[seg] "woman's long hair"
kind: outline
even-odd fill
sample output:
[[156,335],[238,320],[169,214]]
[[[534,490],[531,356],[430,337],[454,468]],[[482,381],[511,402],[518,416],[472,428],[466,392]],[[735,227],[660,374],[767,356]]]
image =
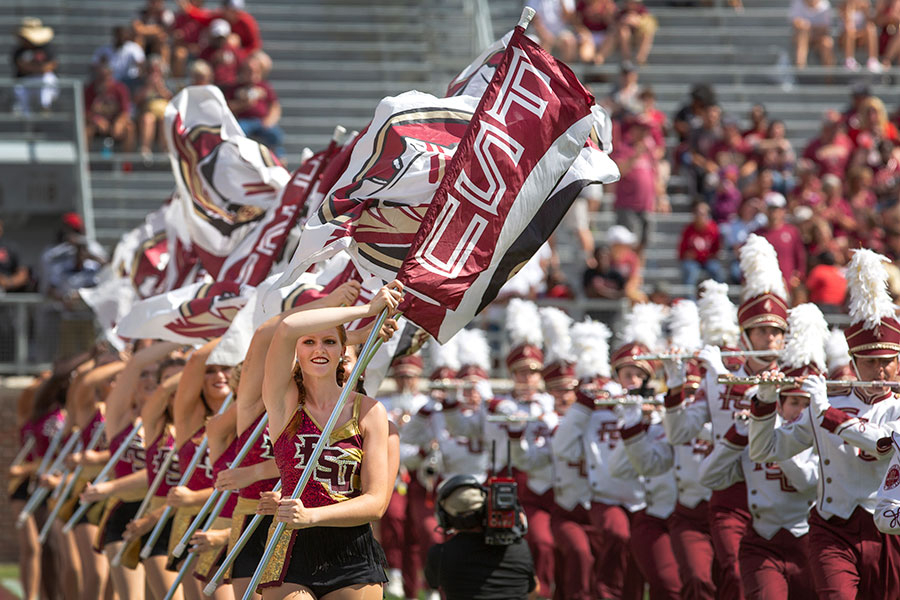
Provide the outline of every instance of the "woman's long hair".
[[[292,373],[292,376],[298,391],[298,406],[302,407],[305,403],[306,397],[306,392],[301,369],[299,363],[295,363]],[[344,370],[344,359],[343,355],[339,361],[336,373],[336,382],[339,387],[343,387],[345,375]],[[346,331],[342,324],[337,326],[338,336],[342,346],[346,346],[347,338]]]

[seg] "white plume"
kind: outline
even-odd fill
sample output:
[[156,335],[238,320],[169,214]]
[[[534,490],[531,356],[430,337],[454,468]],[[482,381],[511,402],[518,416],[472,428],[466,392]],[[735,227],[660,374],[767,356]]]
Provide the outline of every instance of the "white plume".
[[780,363],[783,368],[798,368],[808,365],[815,365],[821,372],[826,369],[826,360],[825,345],[829,335],[828,325],[820,309],[814,303],[804,303],[789,310],[787,319],[788,329]]
[[433,338],[428,341],[427,352],[428,359],[431,372],[443,367],[449,368],[455,371],[459,369],[461,365],[459,357],[459,333],[442,345]]
[[543,344],[540,325],[540,318],[537,305],[532,302],[518,298],[511,298],[507,306],[506,321],[506,328],[509,338],[510,348],[514,348],[522,344],[531,344],[539,347]]
[[740,266],[744,279],[744,285],[741,297],[745,300],[766,293],[773,293],[786,301],[788,297],[779,265],[776,251],[766,239],[755,234],[750,234],[746,242],[740,249]]
[[486,333],[480,329],[462,329],[453,338],[457,340],[458,360],[458,365],[462,366],[469,365],[475,365],[480,367],[490,374],[491,368],[491,353]]
[[609,360],[609,343],[612,333],[610,329],[603,323],[586,318],[583,322],[575,323],[571,328],[570,333],[574,352],[576,359],[576,376],[579,380],[590,379],[597,376],[611,377],[611,370]]
[[849,347],[844,332],[836,328],[830,331],[825,348],[828,370],[831,371],[835,369],[849,364],[850,360]]
[[887,258],[868,249],[853,250],[853,255],[847,269],[847,278],[850,294],[849,312],[852,324],[863,322],[866,329],[872,329],[880,325],[883,318],[895,316],[896,307],[892,301],[887,288],[888,274],[882,263],[891,262]]
[[538,310],[541,317],[541,328],[544,341],[545,363],[548,364],[559,361],[570,362],[574,361],[574,354],[572,350],[572,341],[570,333],[570,328],[573,322],[572,318],[563,311],[554,307],[543,307]]
[[708,345],[736,347],[740,336],[740,331],[737,319],[737,309],[728,296],[728,285],[710,279],[703,281],[700,285],[700,296],[697,303],[700,321],[700,332],[703,344]]
[[663,325],[666,315],[667,307],[653,303],[644,303],[634,305],[629,313],[625,315],[623,327],[619,335],[619,344],[635,342],[644,344],[650,351],[661,350],[665,344],[663,336]]
[[680,299],[671,307],[668,324],[670,342],[672,346],[692,351],[697,350],[702,346],[700,331],[700,319],[697,304],[690,300]]

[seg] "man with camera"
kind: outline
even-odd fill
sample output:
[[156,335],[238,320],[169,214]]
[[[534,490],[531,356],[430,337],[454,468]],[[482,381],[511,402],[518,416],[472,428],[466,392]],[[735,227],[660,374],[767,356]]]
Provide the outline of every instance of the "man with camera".
[[446,542],[433,546],[428,553],[424,574],[430,587],[442,590],[446,600],[525,600],[536,587],[534,565],[528,546],[523,538],[527,526],[517,498],[515,480],[500,477],[492,478],[484,487],[472,475],[456,475],[445,481],[439,489],[436,505],[438,524],[450,537]]

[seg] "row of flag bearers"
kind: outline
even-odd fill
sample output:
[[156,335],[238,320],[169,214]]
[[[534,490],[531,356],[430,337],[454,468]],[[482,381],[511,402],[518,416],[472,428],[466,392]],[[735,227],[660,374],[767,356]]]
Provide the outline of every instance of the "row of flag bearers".
[[[418,597],[424,552],[444,537],[434,521],[433,495],[442,480],[457,474],[487,475],[509,467],[517,481],[541,596],[563,599],[640,598],[646,585],[652,598],[815,598],[898,597],[900,593],[900,457],[900,398],[886,382],[897,381],[900,331],[879,255],[859,249],[850,264],[850,327],[830,332],[819,309],[809,304],[789,308],[773,248],[763,239],[752,235],[740,253],[745,280],[740,307],[732,305],[725,284],[704,282],[698,303],[680,299],[671,308],[648,304],[633,306],[614,338],[607,324],[589,320],[576,323],[560,310],[513,298],[507,307],[509,389],[492,389],[493,353],[483,330],[464,329],[444,345],[430,343],[425,354],[402,357],[392,365],[398,393],[381,399],[399,435],[399,472],[388,508],[376,527],[388,565],[388,591],[402,598]],[[24,590],[30,598],[55,582],[62,597],[103,597],[108,584],[122,597],[148,597],[197,598],[255,515],[266,515],[213,592],[220,598],[242,597],[260,560],[278,497],[279,472],[266,429],[262,395],[264,360],[279,316],[257,329],[240,369],[206,364],[216,340],[188,353],[174,344],[141,342],[127,358],[102,351],[48,375],[24,392],[20,406],[22,457],[11,467],[10,493],[21,519]],[[223,499],[217,518],[191,534],[190,524],[212,496]],[[340,495],[341,477],[337,474],[326,489]],[[39,536],[47,549],[42,575]]]

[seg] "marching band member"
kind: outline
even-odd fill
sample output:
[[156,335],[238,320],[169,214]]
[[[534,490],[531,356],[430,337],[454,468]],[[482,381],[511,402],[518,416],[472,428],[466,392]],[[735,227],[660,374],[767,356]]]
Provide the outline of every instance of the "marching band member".
[[[787,293],[778,266],[777,256],[772,246],[762,237],[751,234],[740,251],[740,263],[745,281],[742,293],[743,301],[737,311],[742,343],[746,349],[772,352],[771,356],[748,357],[736,371],[735,376],[748,376],[774,369],[776,356],[782,347],[787,315]],[[708,344],[698,354],[706,371],[694,402],[668,396],[664,423],[670,444],[681,444],[697,437],[705,422],[711,422],[714,444],[719,443],[734,423],[734,413],[750,408],[750,401],[746,394],[752,386],[735,384],[718,384],[718,376],[731,373],[722,360],[720,347]],[[714,491],[709,502],[710,531],[720,571],[719,597],[743,598],[738,559],[739,544],[751,523],[751,517],[747,504],[746,487],[743,482],[736,482],[728,488]]]
[[896,536],[900,533],[900,433],[894,432],[891,437],[891,443],[893,447],[893,456],[877,494],[877,501],[874,513],[874,521],[879,531]]
[[828,379],[835,380],[855,380],[856,376],[852,367],[848,343],[843,331],[836,328],[831,330],[825,346],[827,366]]
[[[390,470],[387,412],[379,402],[355,392],[342,412],[338,427],[332,434],[315,467],[315,474],[298,499],[280,499],[274,520],[289,527],[276,541],[275,559],[266,564],[261,583],[264,598],[282,598],[291,594],[322,596],[341,589],[344,597],[369,599],[382,598],[386,562],[382,548],[374,539],[370,523],[380,518],[388,506],[394,475]],[[274,441],[273,449],[285,491],[295,489],[307,456],[319,441],[322,423],[328,420],[339,398],[345,373],[342,364],[346,341],[342,324],[361,318],[379,315],[383,309],[392,312],[400,301],[402,286],[395,282],[382,288],[368,305],[357,307],[321,308],[287,316],[278,325],[266,356],[263,396]],[[390,320],[380,333],[389,338],[397,324]]]
[[[139,432],[131,441],[128,448],[113,468],[113,477],[98,485],[88,484],[81,496],[83,502],[107,501],[94,542],[94,551],[104,553],[110,561],[119,551],[127,523],[133,519],[147,490],[144,440]],[[110,452],[115,453],[132,432],[144,403],[156,388],[159,363],[177,348],[177,344],[162,342],[143,346],[133,354],[115,380],[115,384],[106,400],[105,419]],[[134,569],[111,565],[110,571],[113,584],[120,598],[142,598],[145,584],[144,569],[139,565]]]
[[[641,411],[638,407],[626,412],[622,436],[627,457],[638,474],[647,477],[661,476],[668,473],[674,476],[677,492],[677,501],[666,521],[665,535],[670,539],[671,549],[677,562],[681,582],[680,597],[687,599],[711,599],[715,597],[715,586],[712,573],[714,557],[708,522],[708,501],[712,491],[699,482],[700,463],[711,451],[711,425],[705,424],[699,435],[689,442],[673,446],[669,444],[661,423],[641,423]],[[689,300],[678,300],[672,308],[669,319],[670,345],[675,349],[694,350],[702,344],[699,307]],[[667,394],[681,394],[684,386],[697,388],[693,378],[686,379],[682,361],[665,361],[664,365],[667,376]],[[707,343],[721,343],[724,332],[730,332],[732,320],[718,316],[705,315],[712,318],[705,330]],[[720,285],[710,280],[700,285],[706,299],[705,310],[722,308],[720,303],[711,299],[718,294],[709,290],[709,284]],[[727,285],[723,297],[728,306]],[[733,330],[738,330],[734,321]]]
[[[810,395],[809,409],[796,420],[776,428],[771,394],[760,393],[753,405],[750,426],[750,459],[757,462],[782,461],[812,446],[819,456],[820,476],[815,509],[810,516],[809,546],[813,549],[810,566],[819,598],[878,597],[897,597],[900,593],[887,578],[892,576],[891,554],[896,550],[875,527],[872,516],[876,503],[876,494],[887,468],[892,448],[888,439],[900,422],[900,400],[890,387],[878,386],[837,390],[829,397],[823,376],[810,375],[802,383],[802,390]],[[845,331],[854,370],[861,381],[897,381],[900,323],[894,318],[895,308],[886,289],[887,274],[881,263],[882,257],[868,250],[855,250],[848,269],[851,324]]]
[[[598,597],[594,580],[595,568],[599,566],[595,561],[595,554],[599,551],[600,541],[591,525],[590,513],[592,492],[589,480],[586,476],[585,433],[577,418],[567,417],[579,392],[570,394],[566,391],[554,392],[554,397],[560,396],[561,402],[557,402],[557,412],[560,417],[559,424],[551,439],[551,444],[554,474],[554,507],[551,517],[551,525],[558,553],[556,588],[555,598],[570,600],[591,600]],[[577,359],[573,374],[576,391],[579,382],[595,383],[601,378],[608,381],[610,374],[608,341],[611,333],[604,323],[587,320],[571,326],[570,333],[573,348],[572,353]]]
[[[760,463],[753,462],[747,450],[748,413],[738,413],[734,424],[703,464],[702,481],[714,489],[722,489],[743,478],[748,491],[747,501],[752,514],[752,526],[741,541],[739,559],[744,594],[748,599],[773,598],[815,598],[808,566],[808,513],[815,499],[818,477],[818,461],[811,447],[783,461]],[[826,368],[825,346],[828,330],[824,317],[815,305],[803,303],[788,312],[788,332],[779,363],[784,376],[798,377],[822,372]],[[779,393],[773,385],[762,385],[755,395],[768,404],[777,404],[776,424],[794,422],[802,414],[809,402],[809,396],[798,387],[782,388]]]

